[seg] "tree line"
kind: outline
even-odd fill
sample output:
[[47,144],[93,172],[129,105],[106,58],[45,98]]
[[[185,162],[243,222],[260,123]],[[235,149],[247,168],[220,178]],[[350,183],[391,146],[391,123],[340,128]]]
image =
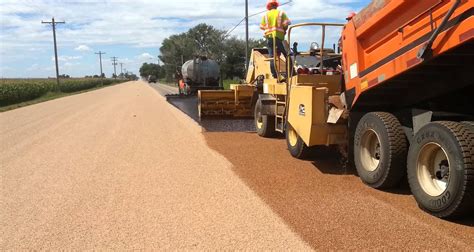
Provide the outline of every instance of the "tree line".
[[[140,75],[145,78],[150,75],[154,75],[160,79],[166,78],[169,81],[174,80],[175,75],[181,71],[181,67],[183,63],[197,56],[205,56],[216,61],[220,65],[221,71],[221,80],[226,79],[243,78],[245,74],[245,41],[236,37],[227,36],[226,31],[217,29],[212,26],[203,23],[196,26],[183,33],[173,35],[163,40],[160,50],[160,59],[163,65],[144,63],[140,69]],[[249,44],[249,56],[251,48],[262,47],[266,45],[263,39],[259,40],[250,39]]]

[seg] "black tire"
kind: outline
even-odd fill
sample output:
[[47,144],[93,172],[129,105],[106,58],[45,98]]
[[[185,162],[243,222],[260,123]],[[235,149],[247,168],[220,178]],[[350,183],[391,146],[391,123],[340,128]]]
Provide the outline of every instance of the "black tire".
[[363,116],[359,122],[356,129],[354,139],[354,159],[356,168],[359,176],[364,183],[374,188],[384,189],[393,187],[400,183],[406,172],[406,162],[408,145],[406,137],[401,125],[397,118],[392,114],[384,112],[372,112]]
[[261,111],[262,105],[260,100],[257,100],[254,111],[254,122],[257,134],[262,137],[273,137],[275,134],[275,118],[274,116],[266,115],[261,115]]
[[[456,122],[443,122],[430,123],[426,125],[416,134],[413,142],[410,147],[408,158],[408,181],[412,192],[420,208],[433,215],[442,218],[460,216],[472,211],[474,202],[474,145],[473,141],[474,137],[474,132],[461,124]],[[448,164],[448,176],[446,179],[446,188],[432,186],[435,177],[444,179],[444,175],[440,175],[441,171],[434,170],[433,174],[430,178],[429,173],[422,173],[429,170],[422,167],[438,167],[429,165],[423,166],[426,160],[432,160],[436,162],[438,155],[432,157],[428,154],[432,152],[432,147],[439,148],[447,159],[440,162],[439,167],[441,167],[442,163]]]
[[463,125],[469,128],[473,131],[474,131],[474,122],[472,121],[465,121],[461,122]]
[[286,125],[285,136],[288,149],[291,155],[296,158],[300,159],[304,159],[308,157],[312,154],[312,148],[307,146],[304,142],[288,122]]

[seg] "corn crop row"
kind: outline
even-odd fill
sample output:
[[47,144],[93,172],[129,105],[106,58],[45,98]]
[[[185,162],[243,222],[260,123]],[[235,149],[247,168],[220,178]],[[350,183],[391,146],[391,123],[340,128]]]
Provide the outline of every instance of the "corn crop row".
[[68,93],[93,88],[100,85],[108,85],[124,81],[123,80],[103,79],[102,83],[100,79],[61,79],[59,87],[57,85],[55,79],[5,79],[0,81],[0,106],[4,106],[18,103],[31,100],[42,96],[49,92],[59,92]]

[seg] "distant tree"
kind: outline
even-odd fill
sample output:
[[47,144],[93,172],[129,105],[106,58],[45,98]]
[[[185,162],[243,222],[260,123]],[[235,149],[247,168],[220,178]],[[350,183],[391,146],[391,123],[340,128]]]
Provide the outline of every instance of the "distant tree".
[[201,56],[206,56],[215,60],[220,61],[223,59],[223,45],[225,41],[225,31],[216,29],[212,26],[202,23],[190,29],[187,33],[187,35],[193,44],[192,46],[195,50],[193,54]]
[[102,78],[106,78],[105,73],[102,73],[101,76]]
[[132,80],[137,80],[139,79],[138,76],[132,73],[125,73],[124,75],[125,79]]
[[158,64],[149,63],[145,63],[140,67],[139,72],[139,73],[142,78],[146,78],[151,75],[152,75],[160,79],[165,77],[165,71],[163,67]]
[[98,75],[93,75],[93,78],[100,78],[100,76]]
[[173,35],[168,38],[164,39],[160,48],[160,59],[164,64],[164,69],[167,80],[172,80],[174,75],[177,70],[181,71],[180,70],[182,63],[187,60],[192,58],[197,53],[197,49],[191,39],[187,35],[186,33],[180,33],[182,34]]
[[[161,53],[160,58],[163,63],[164,74],[168,80],[172,80],[174,75],[181,70],[182,63],[188,60],[192,59],[196,56],[206,56],[216,61],[221,67],[221,76],[224,78],[243,78],[245,74],[245,41],[234,37],[227,37],[225,31],[217,29],[212,26],[205,24],[199,24],[184,33],[173,35],[168,38],[164,39],[160,48]],[[266,45],[264,40],[249,40],[249,50],[256,47],[260,48]],[[142,75],[142,71],[139,72],[142,77],[147,77],[148,75]]]

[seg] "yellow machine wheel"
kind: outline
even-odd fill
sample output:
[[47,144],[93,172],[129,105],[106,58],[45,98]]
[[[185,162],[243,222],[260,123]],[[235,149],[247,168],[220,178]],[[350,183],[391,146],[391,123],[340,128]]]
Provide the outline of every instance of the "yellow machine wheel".
[[254,117],[256,131],[259,136],[264,137],[273,137],[275,134],[275,118],[274,116],[266,115],[262,115],[261,112],[262,105],[260,100],[258,100],[255,106]]
[[309,156],[312,150],[312,148],[308,147],[304,142],[299,136],[297,132],[294,129],[289,123],[287,123],[286,132],[285,130],[286,136],[286,140],[288,149],[292,156],[299,159],[303,159]]

